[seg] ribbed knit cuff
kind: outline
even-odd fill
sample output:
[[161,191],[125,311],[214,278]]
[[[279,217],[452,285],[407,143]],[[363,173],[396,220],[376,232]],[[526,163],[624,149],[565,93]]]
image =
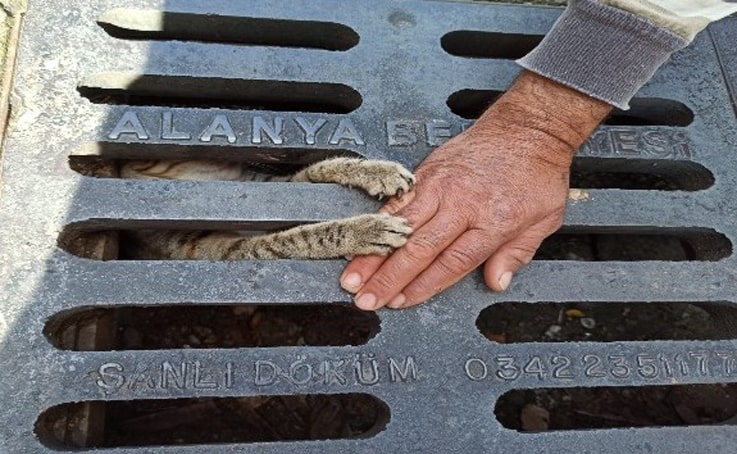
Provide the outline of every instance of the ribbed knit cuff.
[[541,43],[530,53],[518,61],[521,66],[533,72],[563,84],[622,109],[629,109],[628,103],[641,86],[645,84],[673,52],[686,46],[689,41],[635,14],[591,0],[570,0],[568,7]]

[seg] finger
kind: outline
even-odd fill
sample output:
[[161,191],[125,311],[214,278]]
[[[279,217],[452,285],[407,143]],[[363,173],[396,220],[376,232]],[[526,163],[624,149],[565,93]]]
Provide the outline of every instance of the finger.
[[507,289],[514,274],[521,268],[529,263],[533,258],[542,241],[559,227],[559,220],[551,221],[547,220],[530,227],[517,237],[505,244],[488,259],[484,267],[484,279],[488,286],[496,291],[503,291]]
[[393,197],[385,204],[378,211],[381,212],[390,214],[394,214],[406,206],[414,200],[416,192],[412,191],[404,194],[400,197]]
[[[385,208],[396,215],[406,219],[415,232],[431,219],[438,212],[437,198],[416,196],[414,191],[404,196],[409,198],[408,203],[401,200],[393,200]],[[387,256],[362,256],[352,259],[342,273],[340,279],[341,287],[351,293],[357,293],[372,277],[388,258]],[[372,310],[368,306],[366,310]]]
[[381,266],[387,260],[388,256],[373,255],[356,257],[349,262],[340,277],[340,284],[343,289],[354,294],[358,292],[362,287],[365,281],[369,279]]
[[466,232],[445,249],[425,271],[403,289],[402,294],[405,301],[401,305],[389,303],[389,307],[395,308],[406,307],[421,303],[454,284],[484,262],[504,240],[500,237],[491,240],[489,233],[478,230],[472,230]]
[[402,289],[410,283],[432,263],[438,255],[458,238],[467,228],[466,221],[450,214],[442,217],[435,217],[412,235],[404,246],[394,252],[365,283],[356,296],[355,301],[357,306],[362,309],[373,310],[384,306],[398,296]]

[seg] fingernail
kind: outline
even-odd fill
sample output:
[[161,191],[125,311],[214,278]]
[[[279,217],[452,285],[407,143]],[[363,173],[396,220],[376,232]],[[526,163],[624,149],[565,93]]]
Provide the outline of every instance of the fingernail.
[[372,293],[367,293],[361,295],[356,298],[355,303],[359,308],[366,310],[373,310],[376,303],[376,298]]
[[401,294],[398,295],[387,304],[387,306],[393,309],[398,309],[402,307],[405,303],[406,299],[405,295]]
[[362,280],[361,276],[357,273],[349,273],[341,280],[341,284],[342,288],[351,293],[356,293],[360,288],[362,284]]
[[512,272],[507,271],[502,274],[499,279],[499,284],[502,289],[502,291],[505,291],[508,287],[511,282],[513,276]]

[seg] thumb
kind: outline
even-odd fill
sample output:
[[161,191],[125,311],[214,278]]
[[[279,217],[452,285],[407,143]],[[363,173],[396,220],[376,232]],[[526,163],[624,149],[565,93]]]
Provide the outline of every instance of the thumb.
[[548,221],[533,226],[524,231],[518,236],[501,247],[486,262],[484,266],[484,278],[487,285],[495,291],[504,291],[508,288],[515,273],[532,260],[542,241],[559,227],[559,222],[552,223]]

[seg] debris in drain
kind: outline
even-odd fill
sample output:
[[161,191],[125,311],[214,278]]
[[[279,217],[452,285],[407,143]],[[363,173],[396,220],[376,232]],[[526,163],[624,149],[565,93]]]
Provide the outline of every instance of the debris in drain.
[[596,326],[596,321],[592,318],[588,317],[584,317],[579,319],[579,321],[582,327],[588,330],[594,329]]
[[566,317],[573,318],[580,318],[585,316],[584,312],[579,309],[571,308],[573,309],[567,309],[565,312]]
[[544,335],[546,338],[553,339],[558,338],[561,331],[562,331],[562,327],[558,325],[550,325],[547,330],[546,330]]

